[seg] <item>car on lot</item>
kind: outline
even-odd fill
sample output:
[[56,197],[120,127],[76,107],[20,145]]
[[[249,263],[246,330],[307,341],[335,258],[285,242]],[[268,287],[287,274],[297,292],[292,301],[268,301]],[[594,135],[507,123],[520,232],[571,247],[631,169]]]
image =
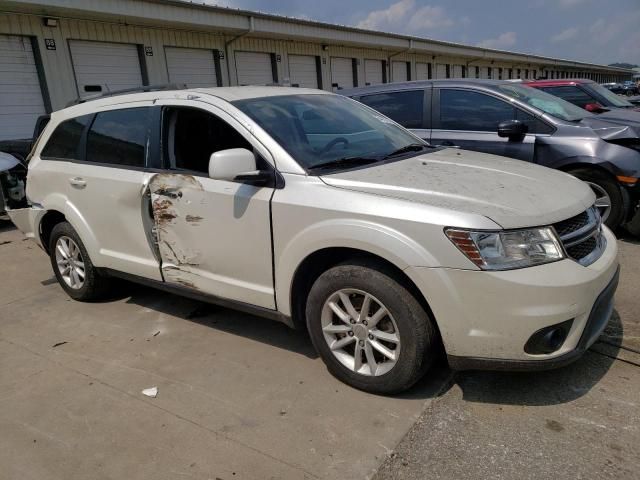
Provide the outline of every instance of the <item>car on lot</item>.
[[625,93],[625,89],[621,83],[613,82],[607,82],[609,83],[605,83],[601,84],[603,87],[609,90],[615,94],[621,95]]
[[531,369],[557,367],[578,358],[596,339],[610,318],[618,276],[617,243],[609,228],[603,226],[589,186],[565,173],[497,156],[431,146],[390,119],[351,99],[319,90],[270,87],[227,87],[138,93],[91,100],[54,113],[29,155],[25,198],[8,200],[9,214],[19,228],[48,253],[55,276],[66,293],[78,301],[99,299],[115,279],[126,279],[198,299],[232,307],[308,329],[315,348],[332,373],[346,383],[366,391],[388,393],[405,390],[421,378],[443,349],[452,368]]
[[566,171],[588,183],[597,195],[596,203],[606,224],[613,229],[625,224],[633,234],[640,234],[640,216],[637,211],[640,198],[640,123],[630,127],[631,120],[627,117],[617,120],[595,115],[559,98],[522,84],[510,81],[466,79],[451,79],[394,83],[347,90],[339,93],[358,100],[393,119],[435,146],[450,146],[514,158]]
[[[613,93],[609,90],[594,81],[587,79],[563,79],[559,80],[540,80],[523,82],[528,86],[536,88],[563,99],[581,108],[594,113],[604,113],[614,109],[623,109],[638,112],[640,112],[640,107]],[[640,114],[638,114],[638,120],[640,120]]]

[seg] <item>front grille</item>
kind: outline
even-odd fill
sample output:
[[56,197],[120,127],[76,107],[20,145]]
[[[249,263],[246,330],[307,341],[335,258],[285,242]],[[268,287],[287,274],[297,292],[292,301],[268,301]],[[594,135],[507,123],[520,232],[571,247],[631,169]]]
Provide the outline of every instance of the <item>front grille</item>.
[[602,234],[601,219],[598,211],[595,206],[582,213],[566,220],[557,223],[553,225],[563,245],[568,256],[584,266],[590,265],[598,259],[604,249],[606,242]]

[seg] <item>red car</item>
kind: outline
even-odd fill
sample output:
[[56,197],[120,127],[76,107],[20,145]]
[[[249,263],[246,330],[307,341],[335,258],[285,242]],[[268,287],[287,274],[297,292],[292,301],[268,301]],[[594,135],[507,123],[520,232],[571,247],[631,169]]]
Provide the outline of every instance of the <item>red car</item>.
[[612,109],[626,109],[640,111],[640,106],[633,104],[599,84],[591,80],[585,79],[560,79],[556,80],[548,80],[526,81],[522,83],[544,91],[548,93],[561,98],[575,105],[594,113],[600,113],[608,111]]

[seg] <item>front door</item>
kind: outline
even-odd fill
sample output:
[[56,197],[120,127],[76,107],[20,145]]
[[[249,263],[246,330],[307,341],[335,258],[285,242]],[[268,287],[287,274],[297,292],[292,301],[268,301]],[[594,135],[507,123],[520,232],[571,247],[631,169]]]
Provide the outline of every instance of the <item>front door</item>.
[[149,186],[158,252],[161,259],[161,270],[165,282],[207,294],[271,309],[275,307],[272,265],[270,201],[274,189],[212,179],[208,175],[209,156],[214,152],[232,148],[246,148],[255,151],[260,163],[270,156],[233,118],[221,111],[213,111],[208,107],[202,108],[195,102],[162,106],[162,132],[164,149],[163,172],[152,177]]
[[431,135],[431,141],[432,145],[454,147],[514,158],[527,161],[534,161],[535,139],[535,134],[527,134],[522,141],[513,141],[498,136],[497,131],[498,124],[506,120],[519,119],[528,124],[535,125],[535,120],[511,104],[501,99],[485,93],[462,89],[439,89],[433,104],[434,110],[432,118],[433,128]]

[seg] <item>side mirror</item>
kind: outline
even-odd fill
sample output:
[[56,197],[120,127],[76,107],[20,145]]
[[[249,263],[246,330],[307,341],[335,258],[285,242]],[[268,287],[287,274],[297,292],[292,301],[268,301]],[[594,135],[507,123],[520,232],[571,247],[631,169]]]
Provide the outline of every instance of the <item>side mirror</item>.
[[213,179],[239,182],[257,186],[267,186],[274,184],[274,176],[273,172],[264,170],[258,170],[254,153],[246,149],[240,148],[219,151],[212,154],[209,163],[209,176]]
[[608,111],[608,110],[598,103],[589,103],[584,106],[584,108],[588,111],[594,113],[600,113]]
[[511,141],[522,141],[528,131],[528,126],[520,121],[518,120],[507,120],[499,123],[497,131],[499,137],[507,138]]

